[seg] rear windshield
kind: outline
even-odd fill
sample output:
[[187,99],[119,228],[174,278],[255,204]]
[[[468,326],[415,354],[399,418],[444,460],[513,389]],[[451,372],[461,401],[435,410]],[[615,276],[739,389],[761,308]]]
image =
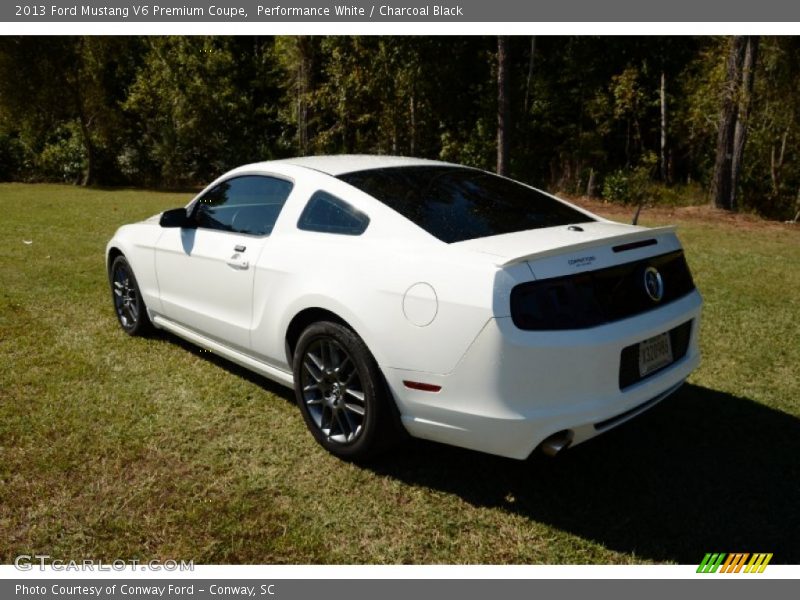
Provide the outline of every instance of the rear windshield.
[[478,170],[460,167],[438,166],[409,166],[360,171],[340,175],[339,179],[376,198],[442,241],[449,243],[520,231],[592,221],[590,217],[536,190],[510,180]]

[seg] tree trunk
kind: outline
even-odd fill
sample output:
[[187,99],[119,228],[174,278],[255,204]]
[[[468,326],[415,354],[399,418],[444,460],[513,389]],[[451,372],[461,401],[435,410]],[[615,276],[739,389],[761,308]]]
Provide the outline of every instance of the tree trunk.
[[311,78],[313,66],[313,44],[311,36],[297,36],[296,40],[299,57],[296,88],[297,98],[297,124],[298,144],[300,155],[308,155],[309,147],[309,139],[308,130],[309,112],[308,101],[311,85]]
[[660,170],[662,182],[666,183],[668,179],[667,156],[667,114],[666,91],[666,74],[662,69],[660,85],[660,134]]
[[74,93],[76,108],[81,134],[81,138],[86,154],[86,166],[81,183],[84,187],[95,183],[95,148],[92,140],[89,119],[86,114],[80,79],[80,74],[77,74],[74,86]]
[[716,207],[728,210],[732,210],[732,169],[735,129],[738,116],[738,92],[740,84],[746,44],[746,36],[735,36],[731,40],[727,63],[725,88],[722,95],[720,120],[717,141],[715,163],[711,189],[712,201]]
[[535,50],[536,37],[531,35],[531,45],[529,61],[524,100],[524,114],[527,115],[529,109],[530,93],[531,86],[534,68]]
[[94,145],[91,139],[91,133],[82,110],[81,111],[79,119],[84,148],[86,152],[87,161],[83,179],[81,183],[84,186],[89,186],[95,184],[95,150]]
[[596,197],[596,174],[593,168],[590,168],[586,190],[586,196],[592,198]]
[[796,223],[800,220],[800,189],[798,189],[798,192],[796,198],[795,207],[797,211],[794,217],[793,222]]
[[759,36],[748,36],[746,46],[743,65],[741,86],[739,96],[739,109],[734,134],[731,170],[731,210],[737,210],[737,189],[744,149],[746,141],[752,102],[755,72],[758,56]]
[[498,109],[497,140],[497,173],[504,176],[508,175],[509,155],[508,157],[509,144],[510,122],[509,73],[509,61],[508,50],[509,40],[508,36],[498,36],[497,65]]
[[774,145],[772,146],[770,156],[770,171],[773,195],[777,197],[780,191],[780,186],[781,172],[784,162],[787,139],[788,139],[788,127],[783,133],[779,152],[776,157],[776,149]]
[[415,156],[416,152],[416,101],[414,88],[412,86],[409,103],[409,123],[410,127],[409,136],[410,156]]
[[95,183],[95,148],[92,139],[89,119],[87,116],[81,84],[81,75],[79,70],[76,71],[73,93],[81,134],[81,138],[86,154],[86,166],[81,183],[84,187]]
[[80,184],[84,186],[92,185],[95,181],[95,149],[91,133],[91,121],[87,113],[87,109],[83,90],[82,69],[84,65],[85,56],[84,38],[79,38],[76,59],[73,66],[74,70],[66,80],[69,85],[81,133],[81,141],[86,153],[86,168],[83,174]]

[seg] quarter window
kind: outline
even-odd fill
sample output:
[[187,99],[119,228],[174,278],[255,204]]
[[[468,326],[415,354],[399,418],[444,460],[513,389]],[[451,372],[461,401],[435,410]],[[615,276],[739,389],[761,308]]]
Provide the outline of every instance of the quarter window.
[[195,209],[195,218],[199,227],[218,230],[261,236],[270,234],[281,210],[293,187],[292,183],[276,178],[261,176],[242,176],[229,179],[220,183],[204,194],[199,200]]
[[347,235],[360,235],[365,231],[369,223],[369,217],[342,200],[324,191],[317,191],[312,195],[302,213],[298,222],[298,228],[302,230]]

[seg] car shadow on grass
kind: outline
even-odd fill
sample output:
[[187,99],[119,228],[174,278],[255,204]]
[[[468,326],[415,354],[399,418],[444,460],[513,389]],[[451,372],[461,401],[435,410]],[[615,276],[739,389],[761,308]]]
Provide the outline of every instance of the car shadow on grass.
[[[536,453],[528,461],[516,461],[420,440],[409,440],[401,450],[382,457],[367,468],[413,485],[455,494],[476,506],[502,509],[600,543],[609,549],[656,561],[698,564],[707,552],[772,552],[774,563],[797,564],[800,558],[800,419],[748,399],[694,385],[686,385],[668,399],[637,418],[552,460]],[[168,333],[155,334],[293,404],[295,400],[291,390]]]
[[156,330],[149,333],[149,338],[160,340],[180,347],[187,352],[199,357],[220,368],[259,387],[273,395],[282,399],[292,404],[296,404],[294,392],[290,389],[266,377],[237,364],[208,350],[203,349],[195,344],[164,330]]
[[419,441],[372,469],[413,485],[419,485],[455,494],[474,505],[504,509],[599,543],[608,548],[650,560],[698,564],[707,552],[773,552],[775,563],[800,563],[800,419],[744,398],[689,384],[654,409],[617,429],[550,460],[536,453],[529,461],[519,462]]

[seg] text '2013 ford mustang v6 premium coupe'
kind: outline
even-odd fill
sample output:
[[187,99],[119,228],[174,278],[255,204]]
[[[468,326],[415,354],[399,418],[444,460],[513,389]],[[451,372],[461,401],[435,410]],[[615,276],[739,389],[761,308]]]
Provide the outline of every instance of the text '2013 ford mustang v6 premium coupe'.
[[404,434],[523,460],[538,448],[551,455],[587,440],[639,414],[675,391],[699,363],[698,337],[701,302],[673,227],[648,228],[611,222],[529,186],[484,171],[436,161],[386,156],[317,156],[250,164],[233,170],[214,181],[187,205],[120,228],[107,246],[107,264],[115,310],[121,327],[132,335],[160,327],[293,389],[305,422],[317,441],[333,454],[350,459],[367,459]]

